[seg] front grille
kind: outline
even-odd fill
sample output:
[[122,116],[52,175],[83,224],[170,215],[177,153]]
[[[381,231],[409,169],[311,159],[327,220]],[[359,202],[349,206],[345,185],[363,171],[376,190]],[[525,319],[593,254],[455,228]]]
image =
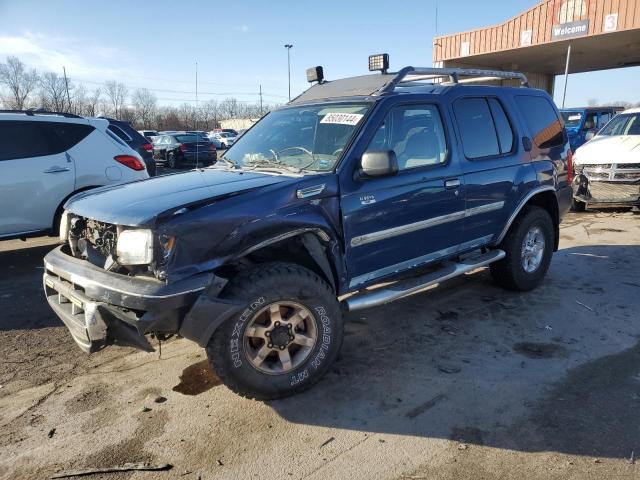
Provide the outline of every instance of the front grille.
[[107,269],[115,263],[116,255],[116,249],[118,234],[117,226],[113,224],[98,221],[84,217],[76,216],[70,219],[69,232],[69,242],[72,254],[75,257],[84,259],[97,266]]
[[602,169],[610,169],[612,168],[612,164],[585,164],[581,166],[585,169],[593,169],[597,170]]
[[640,164],[624,164],[603,164],[599,165],[593,164],[587,164],[582,166],[582,173],[590,180],[600,181],[625,182],[634,182],[640,179]]
[[589,182],[589,192],[594,202],[618,202],[625,203],[637,201],[640,196],[640,185],[634,185],[621,183],[607,182]]

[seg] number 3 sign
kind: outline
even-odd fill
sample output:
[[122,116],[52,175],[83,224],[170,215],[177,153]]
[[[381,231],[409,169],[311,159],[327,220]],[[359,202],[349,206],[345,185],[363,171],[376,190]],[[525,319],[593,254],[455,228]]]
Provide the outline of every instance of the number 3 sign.
[[604,26],[604,32],[612,32],[617,30],[618,14],[616,13],[614,14],[610,14],[606,16],[605,15]]

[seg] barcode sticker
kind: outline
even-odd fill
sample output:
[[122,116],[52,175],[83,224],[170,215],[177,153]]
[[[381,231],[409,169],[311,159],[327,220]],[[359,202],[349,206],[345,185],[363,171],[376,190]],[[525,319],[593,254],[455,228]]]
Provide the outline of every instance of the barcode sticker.
[[331,113],[327,113],[321,121],[320,123],[325,124],[337,124],[350,125],[355,126],[362,118],[364,114],[348,113],[342,113],[335,112]]

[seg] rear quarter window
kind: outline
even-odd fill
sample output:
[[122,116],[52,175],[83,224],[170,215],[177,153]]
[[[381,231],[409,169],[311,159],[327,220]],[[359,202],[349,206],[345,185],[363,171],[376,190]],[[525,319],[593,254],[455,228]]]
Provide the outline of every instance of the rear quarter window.
[[565,141],[563,126],[551,102],[545,97],[529,95],[517,95],[515,98],[516,103],[532,137],[532,141],[538,148],[545,149],[563,145]]
[[24,158],[24,159],[59,154],[72,148],[84,139],[95,129],[91,126],[87,125],[59,122],[17,121],[2,121],[0,125],[0,161]]

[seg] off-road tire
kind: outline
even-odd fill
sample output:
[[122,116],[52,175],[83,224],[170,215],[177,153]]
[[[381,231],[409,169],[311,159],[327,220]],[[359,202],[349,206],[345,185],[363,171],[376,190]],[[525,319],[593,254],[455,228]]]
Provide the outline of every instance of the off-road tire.
[[[500,246],[506,252],[506,258],[491,264],[490,269],[493,277],[497,283],[508,290],[521,291],[528,291],[538,286],[545,276],[550,264],[554,246],[554,228],[552,219],[548,212],[542,208],[535,206],[529,206],[524,208],[514,222]],[[543,234],[545,243],[541,262],[536,270],[530,273],[525,270],[522,263],[522,248],[526,234],[535,226],[539,227]]]
[[[343,339],[343,319],[335,294],[329,285],[312,271],[298,265],[278,262],[259,265],[242,273],[228,284],[223,293],[226,298],[243,300],[245,307],[219,327],[206,347],[206,352],[213,369],[223,383],[234,392],[245,397],[260,400],[272,400],[296,394],[310,387],[320,380],[337,358]],[[268,305],[278,301],[291,301],[302,305],[314,316],[317,327],[317,339],[308,356],[300,365],[285,373],[275,375],[261,372],[250,363],[244,348],[245,331],[255,314]]]
[[571,205],[571,211],[578,212],[584,212],[586,209],[586,203],[579,201],[574,198],[572,198]]

